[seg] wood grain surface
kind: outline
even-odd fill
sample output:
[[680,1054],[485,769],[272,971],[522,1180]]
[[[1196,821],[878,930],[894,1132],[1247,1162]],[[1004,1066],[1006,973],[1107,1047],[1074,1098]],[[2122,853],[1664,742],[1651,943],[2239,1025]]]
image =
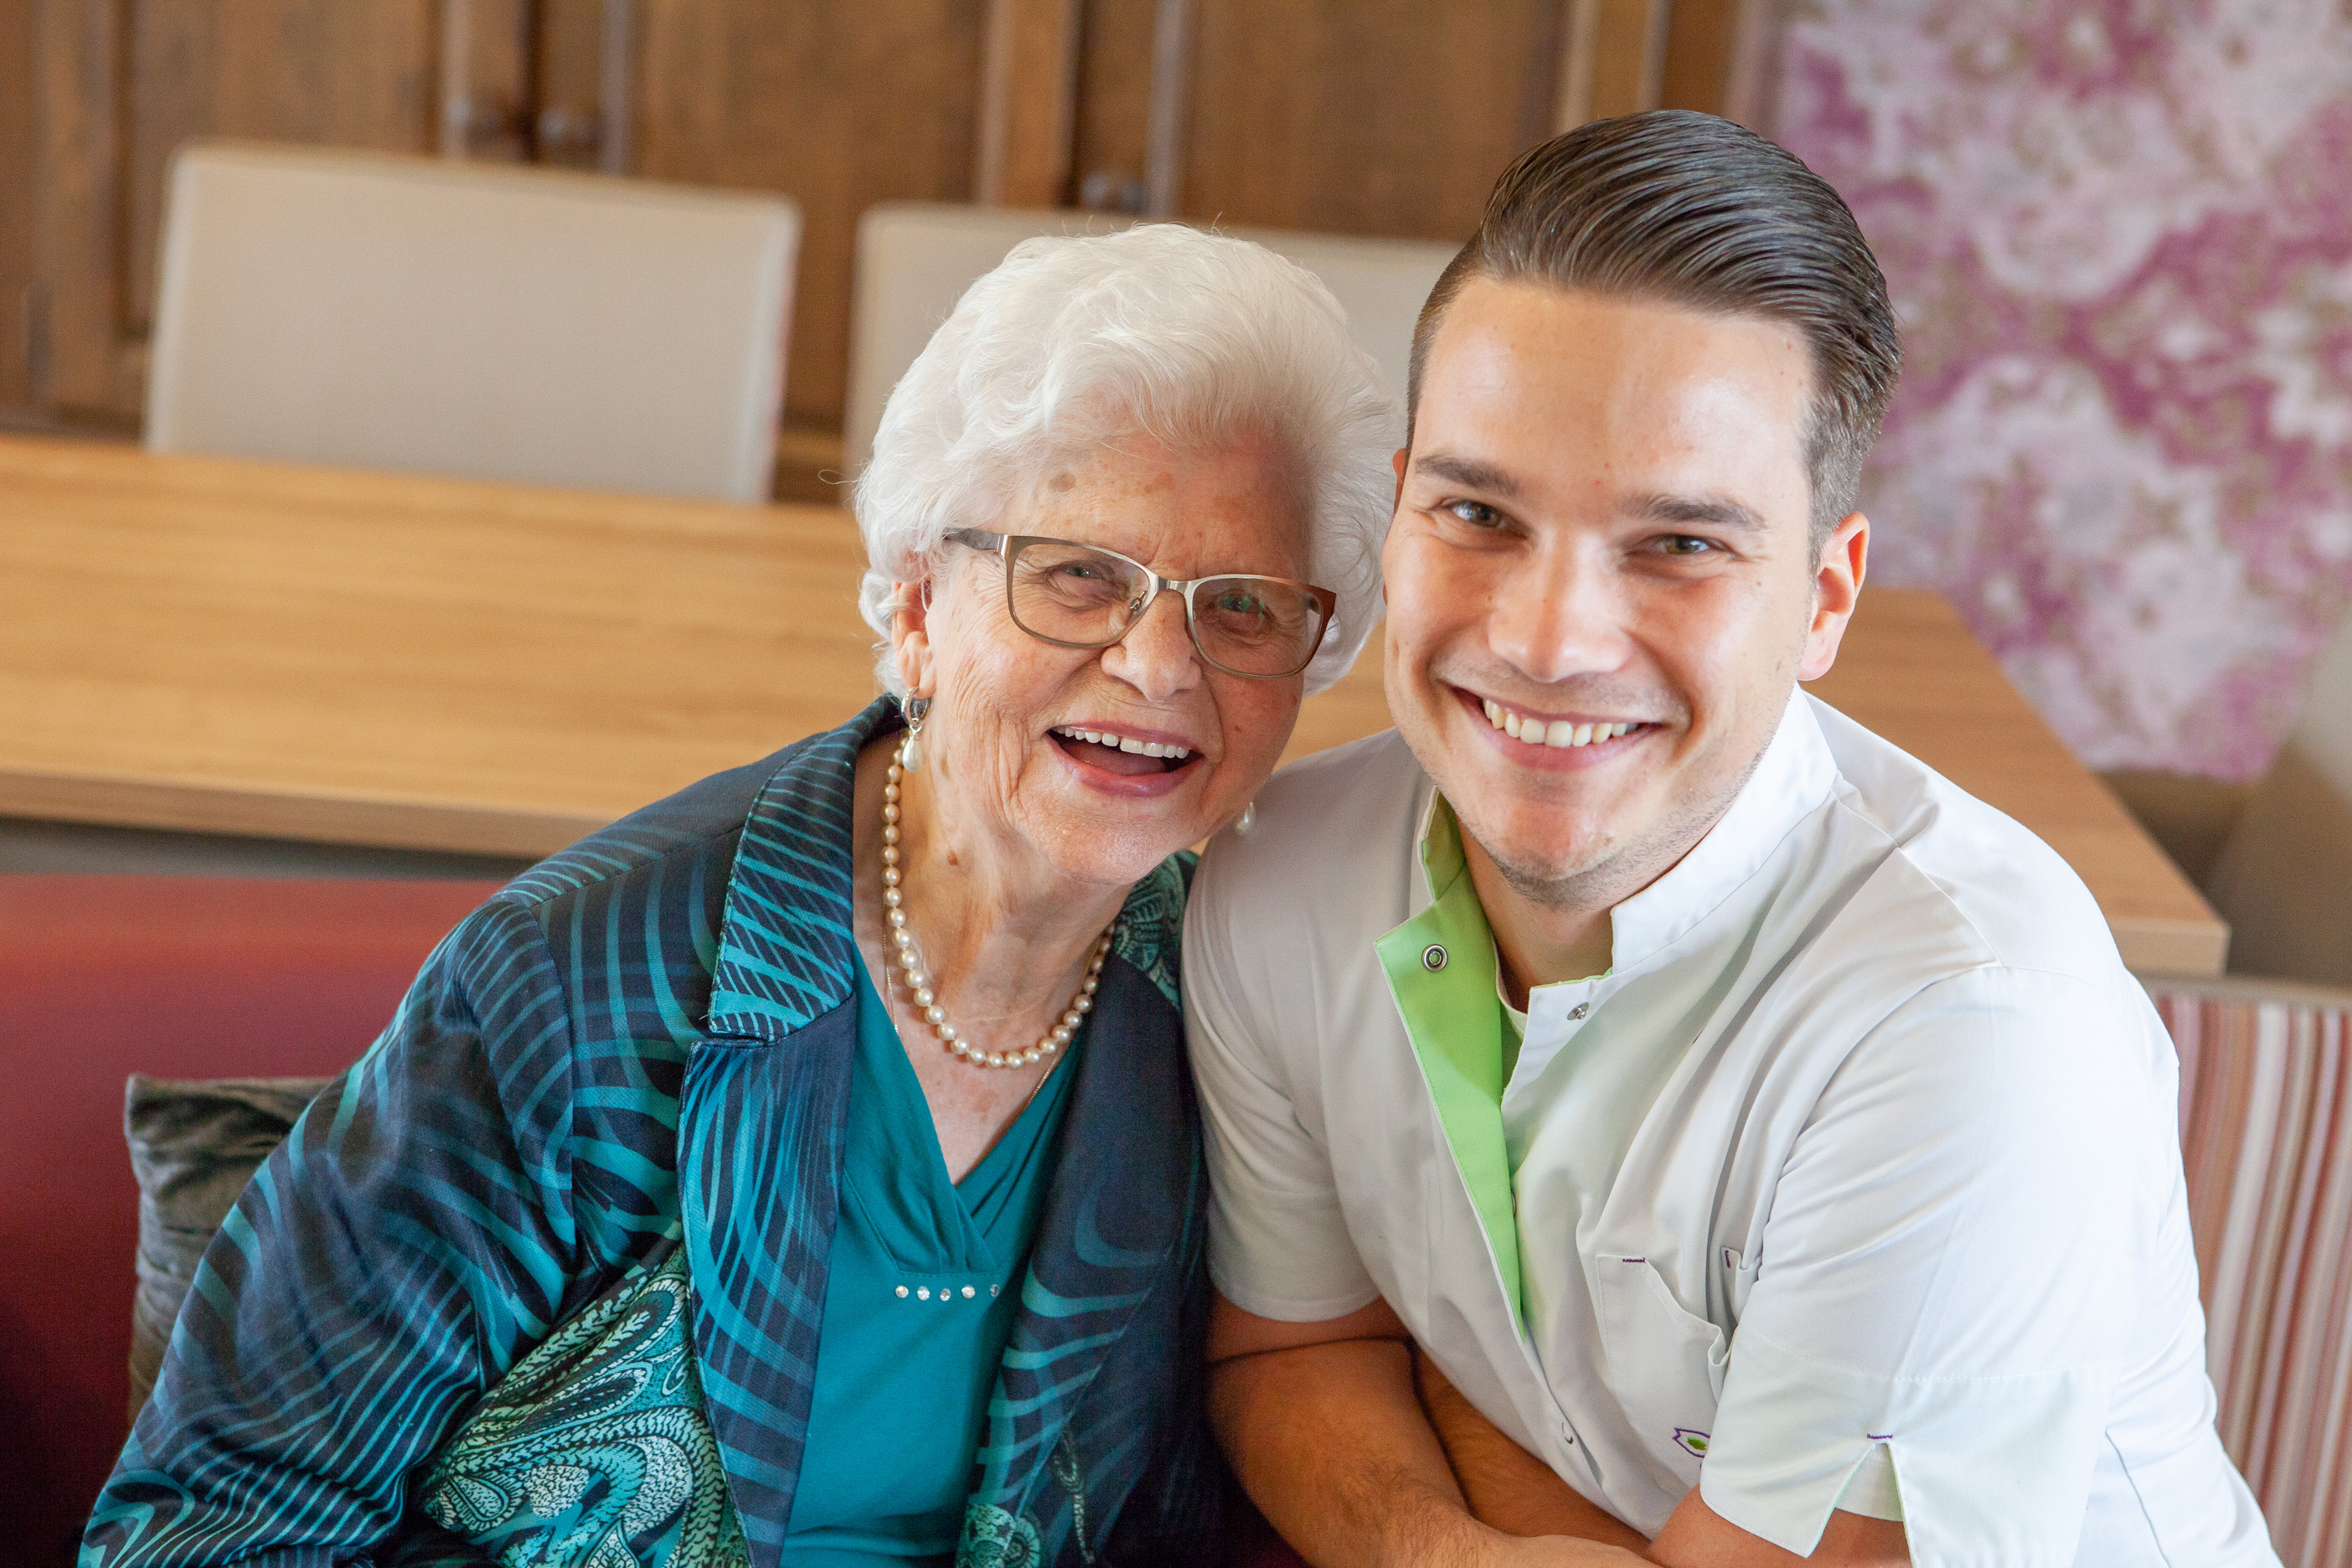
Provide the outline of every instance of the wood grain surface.
[[[0,815],[453,851],[542,855],[671,790],[838,722],[875,693],[871,637],[854,609],[864,552],[845,512],[816,507],[739,507],[147,454],[129,447],[0,437]],[[2136,969],[2217,973],[2228,932],[2184,878],[2029,707],[1942,599],[1920,591],[1868,592],[1839,666],[1815,692],[2035,830],[2084,876]],[[1376,649],[1337,688],[1307,702],[1287,754],[1297,756],[1386,727]]]

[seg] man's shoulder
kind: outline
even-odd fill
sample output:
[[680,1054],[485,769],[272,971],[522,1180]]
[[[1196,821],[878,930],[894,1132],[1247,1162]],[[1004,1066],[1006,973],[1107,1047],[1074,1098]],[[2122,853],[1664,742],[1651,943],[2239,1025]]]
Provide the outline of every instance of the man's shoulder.
[[1947,939],[1955,968],[1979,963],[2106,978],[2122,968],[2111,933],[2097,902],[2073,868],[2033,832],[1884,738],[1818,702],[1817,716],[1843,784],[1833,816],[1834,830],[1881,841],[1883,859],[1874,878],[1878,915],[1887,937],[1901,930]]
[[1253,825],[1246,836],[1229,828],[1213,840],[1197,874],[1193,901],[1261,900],[1266,911],[1312,910],[1325,917],[1337,912],[1329,899],[1397,882],[1398,868],[1411,868],[1420,816],[1432,786],[1399,732],[1391,730],[1301,759],[1277,772],[1255,797]]
[[1416,876],[1415,834],[1431,786],[1402,739],[1391,731],[1304,759],[1274,776],[1256,797],[1254,825],[1246,836],[1229,829],[1214,837],[1202,859],[1187,905],[1184,941],[1186,991],[1195,1005],[1199,986],[1263,1012],[1308,1005],[1376,959],[1373,941],[1411,915]]
[[1400,732],[1393,728],[1311,754],[1277,770],[1257,796],[1260,823],[1278,820],[1293,831],[1310,830],[1338,804],[1345,802],[1361,805],[1413,798],[1427,788],[1427,777]]

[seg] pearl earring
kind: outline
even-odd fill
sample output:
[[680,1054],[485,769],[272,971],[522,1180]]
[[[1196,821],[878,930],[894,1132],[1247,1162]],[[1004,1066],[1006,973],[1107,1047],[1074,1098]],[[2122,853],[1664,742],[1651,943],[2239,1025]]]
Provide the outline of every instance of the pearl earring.
[[900,753],[900,765],[908,771],[919,771],[922,764],[919,736],[932,706],[932,699],[926,697],[914,697],[905,700],[903,707],[906,721],[906,737]]
[[1233,830],[1237,837],[1247,837],[1253,830],[1255,824],[1255,802],[1253,798],[1244,808],[1234,823]]

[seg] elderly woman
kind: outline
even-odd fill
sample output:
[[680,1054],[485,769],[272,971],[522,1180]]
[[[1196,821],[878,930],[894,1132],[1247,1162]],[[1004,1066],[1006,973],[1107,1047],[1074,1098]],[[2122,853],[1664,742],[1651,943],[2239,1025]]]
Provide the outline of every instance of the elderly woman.
[[1185,847],[1245,815],[1291,731],[1302,694],[1344,671],[1373,624],[1393,415],[1322,286],[1263,248],[1163,226],[1102,238],[1030,241],[971,289],[895,392],[856,500],[887,695],[841,727],[642,810],[516,879],[441,943],[387,1031],[263,1167],[205,1260],[157,1386],[88,1530],[84,1564],[354,1563],[1013,1564],[1193,1560],[1213,1529],[1221,1479],[1197,1408],[1204,1184],[1176,998]]

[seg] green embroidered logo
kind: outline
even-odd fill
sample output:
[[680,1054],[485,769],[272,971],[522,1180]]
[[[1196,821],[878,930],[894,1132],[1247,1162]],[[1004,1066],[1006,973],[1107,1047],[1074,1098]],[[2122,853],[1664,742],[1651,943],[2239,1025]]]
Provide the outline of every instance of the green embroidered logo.
[[1673,1441],[1693,1456],[1703,1460],[1706,1455],[1710,1436],[1707,1432],[1678,1427],[1673,1432]]

